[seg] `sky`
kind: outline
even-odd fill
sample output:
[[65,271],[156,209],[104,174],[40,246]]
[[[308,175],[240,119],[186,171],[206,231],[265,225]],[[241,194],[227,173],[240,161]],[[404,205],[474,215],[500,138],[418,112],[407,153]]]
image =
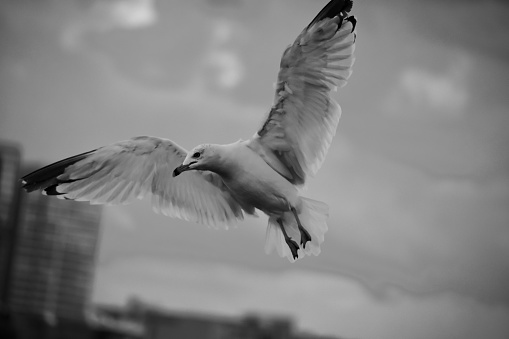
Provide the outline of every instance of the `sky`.
[[[230,231],[219,231],[152,213],[149,200],[104,209],[93,295],[94,302],[122,305],[133,296],[171,310],[202,312],[235,316],[248,312],[291,316],[299,330],[352,338],[507,338],[509,334],[509,197],[509,86],[509,6],[503,1],[478,1],[356,0],[352,12],[358,19],[354,72],[346,87],[333,94],[344,110],[338,130],[323,167],[309,183],[304,195],[328,203],[331,211],[321,255],[293,262],[263,252],[267,217],[249,218]],[[24,161],[44,164],[137,135],[150,135],[168,138],[188,149],[203,142],[228,143],[253,135],[270,108],[281,53],[327,2],[323,0],[88,0],[7,0],[0,2],[0,139],[17,142],[23,149]]]

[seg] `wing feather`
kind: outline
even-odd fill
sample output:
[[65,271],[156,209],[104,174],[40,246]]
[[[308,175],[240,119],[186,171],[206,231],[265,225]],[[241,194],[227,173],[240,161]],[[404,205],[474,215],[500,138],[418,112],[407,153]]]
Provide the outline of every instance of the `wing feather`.
[[151,194],[153,209],[165,215],[214,226],[227,225],[243,218],[242,208],[232,196],[220,177],[216,173],[193,171],[184,173],[177,177],[172,176],[173,170],[182,163],[188,151],[169,140],[152,137],[137,137],[129,140],[118,142],[81,155],[75,156],[45,167],[28,175],[23,178],[24,188],[28,191],[42,189],[46,194],[56,195],[61,198],[83,201],[88,201],[93,204],[124,204]]
[[330,92],[345,85],[351,74],[351,69],[354,62],[353,54],[355,45],[355,17],[347,17],[347,13],[351,10],[352,4],[350,0],[332,0],[286,50],[283,55],[276,88],[275,101],[262,127],[249,142],[249,146],[263,157],[268,164],[295,185],[303,185],[308,175],[314,175],[321,166],[337,128],[341,112],[340,106],[330,97]]

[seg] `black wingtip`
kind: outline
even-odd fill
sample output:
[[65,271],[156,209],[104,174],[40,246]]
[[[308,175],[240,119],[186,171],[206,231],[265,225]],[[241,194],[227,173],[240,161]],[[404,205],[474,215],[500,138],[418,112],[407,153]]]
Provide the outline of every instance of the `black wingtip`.
[[44,190],[49,195],[56,195],[60,193],[56,191],[56,187],[64,181],[56,179],[59,175],[63,174],[66,168],[85,158],[96,150],[94,150],[71,157],[62,160],[41,168],[22,177],[21,180],[22,188],[29,192],[40,190]]
[[344,12],[347,13],[348,13],[352,10],[353,6],[353,1],[351,0],[347,0],[344,8],[343,9]]
[[54,184],[45,188],[44,189],[44,193],[46,193],[46,195],[61,195],[65,193],[58,192],[56,188],[58,187],[58,184]]
[[353,32],[355,29],[357,22],[357,21],[356,17],[352,16],[350,16],[345,19],[345,20],[351,22],[352,24],[352,28],[351,32]]
[[308,28],[314,24],[326,18],[333,18],[337,16],[344,16],[352,10],[353,4],[353,0],[331,0],[318,14],[311,22],[307,27]]

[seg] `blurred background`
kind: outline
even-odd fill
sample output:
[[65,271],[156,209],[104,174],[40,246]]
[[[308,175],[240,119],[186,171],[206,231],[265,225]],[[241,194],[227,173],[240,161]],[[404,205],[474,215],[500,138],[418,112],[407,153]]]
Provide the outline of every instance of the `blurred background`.
[[[240,338],[253,327],[279,338],[330,336],[345,338],[509,338],[509,39],[509,6],[505,1],[355,0],[352,13],[358,17],[356,63],[348,85],[333,95],[343,108],[343,116],[326,161],[304,195],[328,203],[331,209],[328,232],[319,257],[307,257],[293,264],[277,256],[264,254],[266,217],[249,218],[230,231],[219,231],[152,213],[149,199],[126,206],[99,207],[21,193],[14,180],[39,166],[140,134],[169,138],[188,149],[203,142],[226,143],[253,136],[269,109],[282,52],[328,1],[322,0],[3,0],[0,4],[0,111],[2,228],[0,254],[3,317],[23,328],[23,319],[12,314],[26,314],[42,324],[56,326],[78,310],[96,330],[126,337],[157,337],[145,324],[161,324],[168,319],[205,323],[206,332],[224,339],[233,327]],[[210,330],[211,323],[227,324]]]

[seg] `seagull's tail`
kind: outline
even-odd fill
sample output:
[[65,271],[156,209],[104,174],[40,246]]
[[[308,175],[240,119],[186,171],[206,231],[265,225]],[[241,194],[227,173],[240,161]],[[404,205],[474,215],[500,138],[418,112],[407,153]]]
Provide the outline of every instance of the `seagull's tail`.
[[[299,247],[297,260],[302,258],[306,255],[318,255],[321,251],[320,246],[324,240],[324,235],[327,231],[328,227],[326,222],[328,218],[329,210],[327,204],[309,198],[301,197],[302,204],[298,215],[302,225],[307,230],[311,237],[311,241],[307,243],[305,248]],[[279,225],[277,221],[278,216],[270,216],[266,236],[265,250],[267,254],[271,253],[273,249],[276,249],[278,254],[282,257],[287,257],[291,262],[295,261],[290,250],[285,241]],[[300,242],[300,234],[296,220],[292,212],[285,212],[282,218],[285,229],[287,233],[292,239],[298,243]]]

